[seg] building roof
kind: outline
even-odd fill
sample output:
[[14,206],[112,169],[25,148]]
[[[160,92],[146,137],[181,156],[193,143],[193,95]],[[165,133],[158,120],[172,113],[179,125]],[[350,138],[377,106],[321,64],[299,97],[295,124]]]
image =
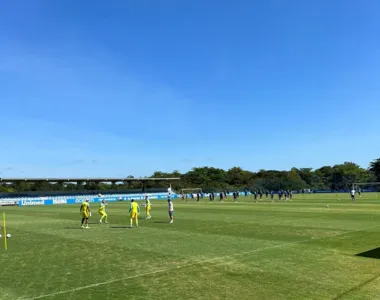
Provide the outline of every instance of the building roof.
[[39,182],[43,181],[48,182],[101,182],[134,182],[138,181],[142,182],[147,181],[171,181],[180,180],[180,178],[0,178],[0,182],[14,182],[12,183],[21,182]]

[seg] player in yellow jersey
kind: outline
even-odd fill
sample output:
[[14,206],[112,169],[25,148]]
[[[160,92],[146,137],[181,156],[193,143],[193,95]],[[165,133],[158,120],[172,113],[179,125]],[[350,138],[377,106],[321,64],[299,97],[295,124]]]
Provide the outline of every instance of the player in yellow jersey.
[[105,200],[102,200],[101,204],[100,202],[99,210],[98,210],[101,217],[99,223],[103,223],[103,219],[104,219],[104,223],[108,224],[107,220],[108,216],[105,209],[106,205],[106,204]]
[[151,219],[151,215],[150,212],[151,208],[151,204],[148,196],[146,196],[145,201],[146,218],[147,219]]
[[137,228],[138,226],[138,215],[140,211],[140,207],[132,198],[129,211],[130,213],[130,226],[132,229],[133,225],[133,220],[135,220],[136,226]]
[[[82,203],[80,208],[80,212],[82,216],[82,221],[81,226],[82,228],[89,228],[88,223],[89,215],[90,217],[91,213],[89,205],[89,200],[86,200],[86,201]],[[84,227],[84,224],[86,224],[86,226]]]

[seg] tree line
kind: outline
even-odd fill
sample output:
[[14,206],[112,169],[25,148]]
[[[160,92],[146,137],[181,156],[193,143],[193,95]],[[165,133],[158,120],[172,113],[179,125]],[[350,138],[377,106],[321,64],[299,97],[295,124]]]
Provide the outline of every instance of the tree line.
[[[303,189],[322,190],[336,190],[349,189],[354,182],[366,183],[373,182],[380,182],[380,158],[371,162],[368,168],[363,168],[352,162],[346,162],[332,166],[324,166],[318,169],[306,168],[293,168],[287,171],[273,170],[260,170],[256,172],[245,170],[239,167],[234,167],[228,170],[211,167],[197,167],[185,173],[177,171],[169,172],[163,172],[157,171],[149,177],[158,178],[179,177],[181,180],[172,182],[172,189],[179,191],[183,188],[201,188],[205,192],[228,190],[241,190],[247,188],[251,190],[299,190]],[[0,192],[52,191],[96,191],[100,190],[107,191],[118,191],[136,189],[142,189],[142,183],[138,182],[112,183],[77,182],[77,184],[71,183],[59,183],[37,182],[34,183],[23,182],[4,185],[0,185]],[[168,182],[146,182],[147,189],[158,188],[167,188]]]

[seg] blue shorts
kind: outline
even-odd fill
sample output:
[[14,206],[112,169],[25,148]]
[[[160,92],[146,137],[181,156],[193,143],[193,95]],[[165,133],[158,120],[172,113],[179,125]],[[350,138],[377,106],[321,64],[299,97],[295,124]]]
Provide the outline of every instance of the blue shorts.
[[172,217],[173,215],[173,211],[169,211],[169,216]]

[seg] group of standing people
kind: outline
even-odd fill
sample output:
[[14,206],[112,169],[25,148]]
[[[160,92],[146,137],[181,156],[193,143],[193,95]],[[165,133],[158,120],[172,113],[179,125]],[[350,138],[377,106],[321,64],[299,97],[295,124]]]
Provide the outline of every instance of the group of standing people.
[[[87,229],[89,228],[89,217],[91,217],[92,216],[90,206],[89,200],[87,199],[81,204],[80,208],[80,212],[82,219],[81,223],[81,227]],[[100,218],[99,223],[103,223],[108,224],[108,216],[105,209],[106,205],[106,201],[102,200],[99,206],[98,213],[99,211]]]
[[[135,223],[137,228],[138,226],[138,217],[140,212],[140,208],[137,202],[135,202],[132,198],[129,210],[130,214],[130,228],[134,227],[133,226],[133,220]],[[171,200],[170,194],[169,193],[167,203],[168,201],[168,211],[170,222],[168,223],[172,224],[174,220],[174,206],[172,201]],[[151,213],[150,215],[151,208],[151,204],[150,200],[148,196],[146,196],[145,199],[145,203],[146,219],[148,220],[152,218]]]
[[[276,192],[267,190],[264,192],[261,190],[254,190],[250,191],[248,189],[245,189],[244,192],[245,197],[248,197],[249,192],[253,195],[255,201],[262,200],[264,195],[272,200],[274,199],[275,194],[277,194],[279,200],[293,200],[293,191],[289,190],[280,190]],[[222,202],[232,193],[226,191],[222,191],[218,193],[210,192],[208,195],[209,201],[214,201],[215,197],[219,196],[219,201]],[[199,192],[195,194],[190,194],[191,200],[196,198],[198,203],[204,197],[204,193]],[[238,201],[240,195],[240,191],[233,191],[232,195],[234,202]],[[187,194],[182,194],[182,201],[187,201],[189,197]]]
[[[89,217],[92,217],[91,212],[89,200],[87,199],[81,204],[80,209],[80,213],[82,218],[81,223],[81,227],[87,229],[89,228]],[[132,228],[134,222],[137,228],[139,224],[138,219],[140,212],[140,207],[138,203],[132,199],[129,207],[130,221],[130,228]],[[106,212],[106,201],[102,200],[99,206],[98,212],[100,216],[99,224],[103,223],[108,224],[108,215]],[[172,224],[174,220],[174,206],[169,192],[167,201],[168,203],[168,211],[170,222],[168,222]],[[150,211],[151,211],[151,204],[150,200],[148,196],[145,197],[145,202],[144,207],[145,205],[146,219],[148,220],[152,218]]]

